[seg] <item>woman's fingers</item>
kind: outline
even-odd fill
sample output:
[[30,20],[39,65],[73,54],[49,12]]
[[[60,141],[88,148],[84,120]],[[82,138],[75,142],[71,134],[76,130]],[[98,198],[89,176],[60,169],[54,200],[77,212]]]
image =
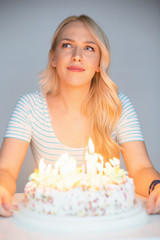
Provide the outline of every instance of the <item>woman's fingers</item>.
[[153,214],[157,214],[160,213],[160,196],[158,196],[156,200],[155,205],[153,210]]
[[160,213],[160,188],[155,188],[151,193],[147,200],[146,207],[148,214],[153,214]]
[[1,204],[0,206],[0,216],[7,217],[12,216],[12,211],[10,210],[6,210]]
[[11,196],[7,189],[1,187],[0,190],[0,215],[6,217],[10,216],[12,215],[11,206]]
[[148,214],[152,214],[154,208],[155,200],[156,195],[154,194],[153,196],[153,191],[148,198],[147,201],[146,205],[146,209]]

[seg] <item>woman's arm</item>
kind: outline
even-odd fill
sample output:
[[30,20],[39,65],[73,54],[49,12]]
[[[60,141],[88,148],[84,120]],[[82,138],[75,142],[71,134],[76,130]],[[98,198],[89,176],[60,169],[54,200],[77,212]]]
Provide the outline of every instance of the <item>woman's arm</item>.
[[145,143],[142,141],[133,141],[131,142],[127,142],[121,145],[123,149],[122,152],[123,157],[130,177],[132,177],[134,182],[135,188],[136,193],[137,193],[146,197],[148,197],[147,203],[147,207],[148,213],[152,213],[159,212],[160,210],[160,183],[156,186],[154,191],[149,195],[149,187],[152,181],[158,179],[160,179],[160,173],[157,172],[154,168],[149,158],[146,148]]
[[0,211],[0,215],[7,216],[11,215],[10,209],[11,207],[11,195],[15,194],[16,188],[16,183],[20,169],[28,149],[29,144],[28,142],[12,138],[5,138],[2,145],[0,153],[0,202],[1,206]]

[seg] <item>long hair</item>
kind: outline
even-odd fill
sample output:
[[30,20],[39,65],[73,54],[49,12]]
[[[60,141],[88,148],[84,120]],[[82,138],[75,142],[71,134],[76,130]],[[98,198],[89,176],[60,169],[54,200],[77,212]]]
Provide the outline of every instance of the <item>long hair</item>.
[[112,135],[114,130],[115,129],[121,114],[122,108],[120,100],[118,96],[118,88],[116,84],[111,80],[109,76],[110,56],[110,48],[107,36],[105,34],[101,28],[95,23],[93,19],[85,15],[81,15],[79,16],[73,16],[69,17],[62,21],[55,32],[53,37],[48,59],[48,64],[45,70],[41,73],[40,78],[40,88],[44,95],[50,92],[54,95],[58,94],[60,90],[59,84],[59,80],[56,72],[56,68],[52,68],[52,62],[55,49],[57,45],[57,39],[60,33],[64,26],[71,22],[76,21],[81,21],[89,31],[94,38],[99,47],[100,51],[100,71],[96,72],[91,82],[90,90],[82,105],[82,113],[88,118],[89,124],[88,134],[88,138],[91,137],[95,147],[95,152],[99,153],[103,156],[105,161],[113,157],[120,157],[120,148],[118,144],[112,139]]

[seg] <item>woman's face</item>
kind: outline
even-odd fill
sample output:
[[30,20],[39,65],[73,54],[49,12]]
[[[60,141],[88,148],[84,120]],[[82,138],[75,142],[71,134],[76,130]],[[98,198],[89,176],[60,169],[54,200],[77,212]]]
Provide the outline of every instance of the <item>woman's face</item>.
[[62,29],[58,37],[57,41],[57,45],[54,53],[53,66],[55,67],[60,80],[60,85],[65,84],[73,87],[80,87],[85,85],[90,86],[93,77],[95,73],[99,71],[100,53],[99,47],[90,33],[83,23],[79,21],[75,21],[68,24]]

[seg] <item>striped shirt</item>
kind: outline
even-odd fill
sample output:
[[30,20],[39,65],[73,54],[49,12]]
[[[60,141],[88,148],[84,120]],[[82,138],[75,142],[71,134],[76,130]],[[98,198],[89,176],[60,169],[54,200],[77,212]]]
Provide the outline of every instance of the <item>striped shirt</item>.
[[[77,165],[82,164],[86,148],[74,148],[68,147],[64,145],[58,140],[51,124],[51,120],[46,99],[46,97],[40,92],[36,91],[34,92],[20,97],[16,105],[10,118],[8,126],[4,137],[10,138],[14,138],[30,142],[31,147],[34,158],[37,164],[41,158],[44,158],[47,163],[55,163],[58,159],[61,154],[67,152],[71,156],[75,157],[77,161]],[[120,93],[119,97],[122,104],[122,113],[116,128],[113,132],[112,136],[114,140],[121,144],[130,141],[144,141],[141,130],[138,118],[135,110],[130,100],[124,93]]]

